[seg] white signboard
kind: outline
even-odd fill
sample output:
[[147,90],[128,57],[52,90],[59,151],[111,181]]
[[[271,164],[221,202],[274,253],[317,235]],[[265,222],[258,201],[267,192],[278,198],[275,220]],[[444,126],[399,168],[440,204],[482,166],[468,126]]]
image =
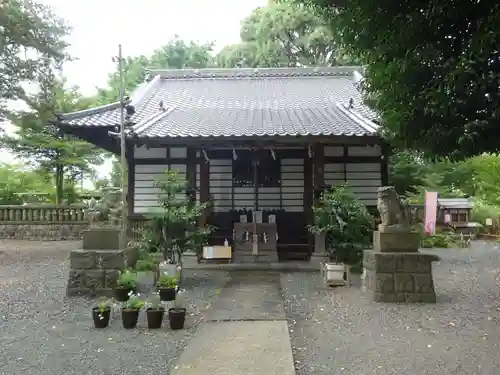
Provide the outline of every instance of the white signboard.
[[214,258],[214,254],[213,247],[209,246],[203,248],[203,258],[208,259],[212,259]]
[[444,217],[444,221],[445,223],[449,223],[453,220],[451,220],[451,215],[449,214],[445,214]]
[[492,226],[493,224],[493,222],[491,218],[487,218],[485,221],[486,226]]

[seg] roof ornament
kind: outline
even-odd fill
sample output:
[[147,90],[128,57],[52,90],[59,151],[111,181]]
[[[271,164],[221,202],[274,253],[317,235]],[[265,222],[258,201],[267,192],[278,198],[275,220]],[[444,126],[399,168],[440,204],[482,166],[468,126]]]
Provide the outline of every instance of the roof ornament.
[[309,143],[308,148],[308,157],[311,158],[312,158],[313,155],[311,146]]
[[163,112],[166,110],[164,106],[164,104],[162,100],[159,102],[159,110]]
[[274,159],[272,160],[276,160],[276,157],[275,152],[273,148],[270,149],[270,150],[272,158]]
[[205,149],[203,147],[202,152],[205,159],[205,162],[208,163],[209,163],[210,160],[207,154]]
[[348,107],[349,109],[353,109],[354,107],[354,99],[352,97],[349,99],[349,103]]
[[232,151],[232,155],[234,161],[235,159],[235,162],[238,158],[235,148],[233,146]]

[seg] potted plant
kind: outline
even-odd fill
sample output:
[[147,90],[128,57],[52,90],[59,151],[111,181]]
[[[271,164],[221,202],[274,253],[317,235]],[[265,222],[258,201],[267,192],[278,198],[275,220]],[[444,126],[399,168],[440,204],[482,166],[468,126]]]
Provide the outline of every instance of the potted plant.
[[109,325],[111,309],[110,305],[109,300],[105,298],[101,298],[97,303],[97,304],[92,310],[92,315],[95,328],[105,328]]
[[148,306],[146,311],[148,328],[151,329],[157,329],[161,328],[165,310],[164,306],[161,304],[161,300],[158,294],[154,293],[150,298],[148,302]]
[[184,306],[184,298],[183,291],[178,291],[174,301],[174,307],[169,309],[168,312],[170,327],[173,330],[179,330],[184,328],[185,319],[186,315],[186,309]]
[[139,298],[141,296],[138,294],[134,294],[131,292],[129,297],[122,308],[122,322],[124,329],[130,329],[135,328],[137,325],[140,309],[145,305],[144,301]]
[[119,301],[127,301],[131,293],[135,293],[137,285],[137,275],[130,270],[126,270],[118,274],[117,284],[115,288],[115,298]]
[[159,190],[158,201],[162,210],[148,216],[149,220],[144,230],[144,237],[153,243],[155,248],[160,248],[163,253],[164,263],[160,265],[160,273],[168,272],[169,276],[176,275],[180,281],[182,271],[182,254],[187,250],[192,250],[198,253],[200,248],[206,243],[209,234],[213,231],[213,227],[198,227],[198,220],[208,206],[208,203],[199,203],[190,199],[186,181],[180,177],[176,171],[167,170],[163,178],[155,182],[155,187]]
[[175,300],[176,296],[177,283],[177,279],[175,276],[171,276],[167,274],[162,274],[157,283],[157,287],[161,301],[171,301]]
[[361,264],[363,249],[371,243],[373,220],[366,207],[349,190],[346,186],[335,186],[324,191],[317,202],[313,207],[314,223],[309,228],[310,232],[318,235],[325,234],[325,246],[328,259],[324,266],[325,281],[330,284],[344,284],[347,278],[348,265]]
[[137,291],[140,293],[151,293],[154,289],[156,281],[158,271],[158,267],[153,258],[148,254],[141,254],[142,259],[137,260],[135,267],[135,271],[137,275]]

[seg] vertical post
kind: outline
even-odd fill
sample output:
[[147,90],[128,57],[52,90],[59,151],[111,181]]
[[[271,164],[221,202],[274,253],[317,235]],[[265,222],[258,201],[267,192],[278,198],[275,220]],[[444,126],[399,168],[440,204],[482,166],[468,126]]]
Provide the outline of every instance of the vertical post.
[[124,97],[124,88],[123,65],[122,47],[120,43],[118,54],[118,64],[120,83],[120,137],[121,167],[121,176],[122,220],[120,243],[122,249],[127,246],[127,227],[128,223],[127,208],[127,164],[126,153],[125,130],[125,116],[124,112],[125,108]]
[[259,236],[257,232],[258,227],[257,222],[257,215],[256,211],[258,210],[258,182],[259,184],[258,177],[258,158],[254,155],[252,159],[253,171],[254,192],[253,207],[253,213],[252,228],[253,232],[252,241],[252,253],[256,258],[259,253]]

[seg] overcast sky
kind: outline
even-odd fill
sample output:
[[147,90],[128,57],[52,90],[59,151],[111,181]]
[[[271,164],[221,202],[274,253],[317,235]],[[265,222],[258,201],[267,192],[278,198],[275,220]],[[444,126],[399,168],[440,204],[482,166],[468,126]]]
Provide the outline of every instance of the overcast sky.
[[218,50],[227,44],[237,43],[239,39],[240,22],[255,8],[266,4],[267,0],[210,0],[143,0],[139,1],[103,0],[70,1],[66,0],[38,0],[52,8],[74,28],[69,41],[71,45],[70,53],[80,60],[67,65],[65,73],[71,82],[79,85],[85,93],[93,90],[96,85],[104,85],[109,72],[115,69],[111,58],[117,54],[118,44],[122,43],[124,55],[133,56],[143,54],[149,54],[155,49],[162,46],[177,34],[183,39],[204,42],[215,42]]
[[[118,45],[122,44],[124,56],[146,55],[165,44],[177,34],[184,40],[192,40],[202,42],[215,42],[217,49],[239,41],[240,22],[256,7],[266,5],[268,0],[178,0],[147,0],[135,1],[113,0],[37,0],[49,6],[74,28],[68,40],[71,45],[69,52],[77,61],[66,64],[64,72],[70,83],[78,85],[84,94],[92,94],[97,86],[105,85],[108,73],[114,70],[115,66],[111,59],[118,54]],[[5,152],[0,151],[1,161],[13,162],[13,158]],[[110,169],[109,164],[99,169],[100,174],[108,174]]]

